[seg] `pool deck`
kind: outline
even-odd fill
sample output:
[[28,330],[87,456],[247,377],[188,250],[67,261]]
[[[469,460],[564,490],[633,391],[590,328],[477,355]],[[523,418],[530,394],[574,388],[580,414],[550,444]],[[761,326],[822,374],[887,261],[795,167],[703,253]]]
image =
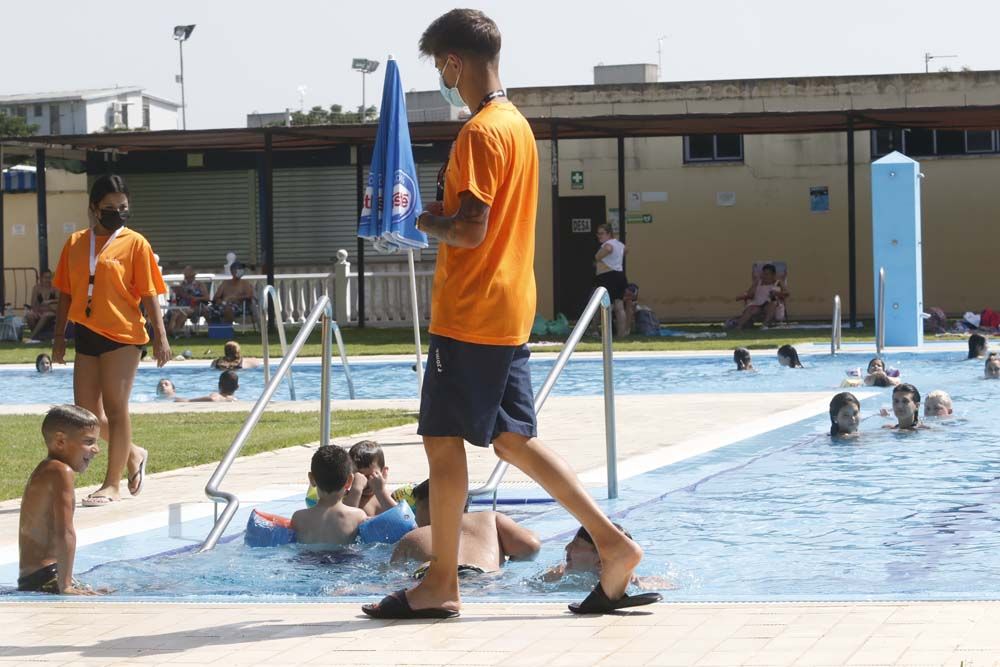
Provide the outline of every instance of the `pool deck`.
[[[285,664],[482,665],[949,665],[969,667],[1000,663],[1000,602],[774,603],[662,604],[626,615],[575,618],[562,604],[468,604],[460,620],[431,622],[375,622],[361,616],[358,604],[158,603],[52,599],[35,602],[0,602],[0,663],[89,665],[168,664]],[[768,395],[767,400],[744,394],[620,396],[617,401],[619,468],[622,479],[823,412],[833,391]],[[204,485],[214,465],[151,475],[142,494],[109,507],[77,510],[76,525],[81,546],[167,520],[167,506],[178,503],[205,511]],[[552,397],[540,416],[541,437],[565,457],[596,494],[605,481],[602,400],[588,397]],[[256,496],[300,493],[314,443],[238,460],[224,486],[249,502]],[[426,475],[426,464],[414,424],[370,434],[386,447],[393,482],[418,481]],[[0,503],[0,561],[15,558],[19,500]],[[490,451],[469,447],[470,478],[483,482],[496,462]],[[518,473],[508,476],[507,486],[526,487],[528,481]],[[182,409],[182,405],[150,404],[147,409],[161,411]],[[415,408],[415,401],[392,401],[392,407]],[[336,440],[346,445],[360,436]],[[91,489],[79,489],[79,499]]]

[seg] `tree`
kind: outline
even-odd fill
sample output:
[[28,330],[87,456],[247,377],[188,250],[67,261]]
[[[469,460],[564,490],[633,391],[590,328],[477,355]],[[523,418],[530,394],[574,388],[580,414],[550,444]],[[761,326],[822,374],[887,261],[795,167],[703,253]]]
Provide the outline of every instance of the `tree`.
[[[342,105],[332,104],[328,110],[321,106],[314,106],[307,112],[293,112],[291,122],[293,126],[333,124],[354,124],[359,123],[359,112],[345,112]],[[368,123],[378,119],[377,109],[373,104],[366,109],[365,119]]]
[[0,112],[0,137],[15,137],[32,135],[38,131],[38,125],[29,125],[26,121],[24,117],[16,115],[11,116],[4,113]]

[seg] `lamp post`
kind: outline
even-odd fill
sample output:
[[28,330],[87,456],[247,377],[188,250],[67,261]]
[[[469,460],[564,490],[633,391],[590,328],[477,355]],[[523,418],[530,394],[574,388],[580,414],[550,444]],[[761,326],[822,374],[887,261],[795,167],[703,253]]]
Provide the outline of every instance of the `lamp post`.
[[925,67],[925,73],[929,73],[929,62],[934,59],[949,58],[955,58],[959,56],[955,55],[934,55],[926,51],[924,55]]
[[196,26],[193,24],[189,25],[183,25],[175,26],[173,30],[173,38],[178,41],[180,58],[180,73],[175,80],[181,85],[182,101],[182,127],[186,131],[186,108],[184,78],[183,51],[183,44],[190,36]]
[[361,73],[362,77],[362,103],[361,112],[359,115],[359,122],[364,123],[367,115],[366,110],[365,82],[367,74],[375,72],[380,64],[379,61],[371,60],[363,58],[354,58],[352,61],[352,69]]

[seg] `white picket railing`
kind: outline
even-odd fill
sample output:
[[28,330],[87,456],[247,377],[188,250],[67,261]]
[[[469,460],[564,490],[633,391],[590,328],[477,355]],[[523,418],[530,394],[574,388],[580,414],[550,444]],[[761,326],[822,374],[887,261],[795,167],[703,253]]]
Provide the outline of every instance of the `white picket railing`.
[[[346,250],[337,252],[338,260],[333,272],[283,273],[275,275],[275,288],[279,294],[283,309],[279,316],[282,322],[293,324],[303,323],[322,295],[330,296],[334,304],[337,322],[342,326],[358,325],[358,273],[352,270]],[[365,325],[380,327],[395,327],[412,326],[411,294],[409,287],[409,270],[404,257],[399,263],[377,263],[365,268]],[[433,270],[416,270],[417,300],[421,324],[429,323]],[[207,286],[212,299],[220,283],[230,279],[228,274],[200,273],[195,278]],[[253,274],[242,276],[253,285],[258,296],[266,283],[266,275]],[[168,274],[163,277],[170,288],[183,282],[183,274]]]

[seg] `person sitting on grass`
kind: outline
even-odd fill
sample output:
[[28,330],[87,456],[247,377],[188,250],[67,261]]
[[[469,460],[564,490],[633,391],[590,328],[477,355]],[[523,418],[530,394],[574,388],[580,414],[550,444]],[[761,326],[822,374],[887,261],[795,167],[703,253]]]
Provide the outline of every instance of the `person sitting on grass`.
[[[565,548],[565,562],[549,569],[542,574],[542,580],[548,582],[558,581],[572,573],[580,573],[599,574],[601,570],[601,562],[592,538],[586,529],[581,526]],[[659,577],[639,577],[633,574],[630,584],[641,589],[658,590],[675,588],[675,583]],[[629,532],[617,522],[612,524],[623,534],[633,539]],[[652,596],[661,597],[658,593],[646,593],[645,596]]]
[[746,348],[741,347],[734,350],[733,356],[737,371],[750,371],[755,370],[753,365],[750,351]]
[[238,400],[235,395],[239,387],[239,375],[234,371],[229,370],[222,373],[219,378],[218,385],[218,391],[204,396],[189,399],[181,398],[176,398],[174,402],[232,402]]
[[104,591],[95,591],[72,578],[76,547],[76,537],[73,520],[75,507],[75,475],[86,471],[90,463],[99,453],[98,440],[100,435],[98,418],[86,409],[71,405],[60,405],[50,409],[43,420],[41,429],[48,453],[30,475],[22,498],[19,522],[19,568],[18,591],[73,595],[92,595]]
[[727,328],[742,329],[758,318],[762,318],[762,324],[766,327],[774,324],[778,308],[782,300],[786,299],[789,295],[782,284],[776,277],[776,267],[772,264],[765,264],[761,269],[760,275],[746,292],[740,294],[736,299],[748,302],[742,314],[736,319],[727,321]]
[[318,447],[312,457],[310,471],[308,475],[309,484],[317,489],[318,497],[317,504],[313,507],[296,511],[291,518],[291,526],[296,534],[296,542],[303,544],[345,545],[353,543],[357,539],[359,525],[369,517],[360,509],[346,505],[343,500],[353,484],[353,466],[347,451],[335,444]]
[[953,413],[953,409],[952,400],[949,394],[942,390],[936,390],[929,393],[926,398],[924,410],[925,417],[950,417]]
[[860,406],[858,399],[852,394],[848,392],[840,392],[830,400],[829,411],[831,422],[830,437],[856,437],[858,433]]
[[[487,511],[469,513],[467,502],[462,516],[459,543],[459,575],[478,574],[499,570],[508,560],[532,560],[540,549],[541,543],[536,533],[516,523],[513,519],[499,512]],[[415,578],[421,578],[434,557],[431,542],[430,515],[429,499],[430,495],[430,480],[426,480],[412,489],[414,504],[414,515],[418,527],[408,533],[397,543],[390,562],[416,561],[424,564],[415,573]]]
[[778,348],[777,355],[779,363],[782,367],[796,368],[803,368],[796,349],[792,345],[786,344]]
[[1000,379],[1000,354],[996,353],[990,353],[987,357],[985,362],[984,375],[985,379]]
[[988,345],[987,339],[984,335],[977,333],[970,334],[968,341],[968,350],[969,348],[967,359],[979,359],[987,357]]
[[349,451],[355,472],[352,490],[345,499],[345,503],[361,509],[369,517],[378,515],[396,506],[399,499],[388,483],[389,469],[386,465],[384,452],[377,442],[370,440],[364,440],[354,444]]
[[919,416],[921,397],[919,392],[913,384],[901,383],[894,388],[892,394],[892,405],[893,413],[897,420],[897,425],[887,425],[883,428],[910,431],[927,427],[919,423]]

